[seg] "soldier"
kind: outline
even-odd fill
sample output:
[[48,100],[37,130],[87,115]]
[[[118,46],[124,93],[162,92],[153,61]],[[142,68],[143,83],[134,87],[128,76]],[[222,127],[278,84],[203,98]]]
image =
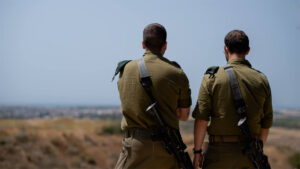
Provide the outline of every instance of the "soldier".
[[[140,83],[140,75],[137,61],[123,61],[119,63],[116,73],[120,72],[118,83],[118,87],[120,96],[123,116],[121,123],[121,127],[126,135],[122,141],[123,146],[115,169],[124,169],[128,168],[133,169],[149,169],[154,168],[173,169],[179,167],[173,155],[169,154],[159,139],[154,141],[151,136],[152,131],[152,127],[156,125],[145,111],[148,106],[152,103],[149,97]],[[191,94],[189,86],[189,82],[185,74],[178,64],[167,59],[163,56],[167,48],[167,44],[166,40],[167,34],[165,28],[159,24],[156,23],[146,26],[143,32],[143,39],[142,46],[145,51],[143,57],[152,81],[152,93],[157,101],[159,109],[165,122],[174,129],[179,129],[179,120],[188,120],[191,103]]]
[[[195,169],[202,166],[203,159],[203,169],[234,169],[255,168],[249,157],[242,152],[243,148],[245,147],[244,136],[237,125],[240,118],[236,110],[236,103],[229,77],[224,67],[210,67],[206,72],[203,78],[198,97],[197,103],[192,115],[195,119],[194,132],[194,140],[195,152],[193,164]],[[244,58],[250,51],[248,36],[243,31],[237,30],[233,30],[226,35],[224,50],[226,59],[228,63],[233,69],[239,85],[246,109],[246,116],[248,120],[248,125],[252,135],[259,139],[264,143],[266,142],[269,130],[272,124],[273,113],[270,87],[267,78],[260,72],[252,68],[251,64]],[[202,155],[201,150],[206,132],[208,132],[209,138],[209,142],[207,150],[204,154],[204,160]]]

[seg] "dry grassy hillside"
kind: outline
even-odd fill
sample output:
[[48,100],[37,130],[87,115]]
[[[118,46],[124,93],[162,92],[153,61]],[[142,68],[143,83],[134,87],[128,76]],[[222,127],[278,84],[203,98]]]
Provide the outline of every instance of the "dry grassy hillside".
[[117,158],[120,147],[120,142],[121,136],[113,135],[100,135],[101,127],[104,125],[110,125],[112,122],[100,121],[95,122],[88,120],[77,120],[62,118],[63,119],[43,120],[0,120],[0,169],[69,169],[86,168],[84,169],[112,168]]
[[[82,168],[87,169],[109,169],[113,167],[118,157],[121,146],[122,135],[109,135],[101,133],[103,126],[116,125],[117,122],[101,121],[81,120],[75,119],[62,118],[58,119],[46,119],[24,120],[0,120],[0,169],[78,169]],[[289,155],[296,151],[300,151],[300,130],[290,130],[278,128],[273,128],[270,135],[269,142],[265,149],[266,152],[269,156],[271,164],[273,169],[287,169],[292,168],[289,164],[287,159]],[[193,138],[190,133],[192,123],[187,123],[190,127],[184,126],[184,139],[188,146],[189,153],[193,145]]]

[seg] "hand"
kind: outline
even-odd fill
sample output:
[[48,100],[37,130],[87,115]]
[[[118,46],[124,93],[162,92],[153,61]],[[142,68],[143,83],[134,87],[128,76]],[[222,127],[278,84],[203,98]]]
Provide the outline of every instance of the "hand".
[[198,169],[200,167],[201,169],[203,160],[203,154],[202,153],[200,154],[194,154],[194,156],[193,165],[194,169]]

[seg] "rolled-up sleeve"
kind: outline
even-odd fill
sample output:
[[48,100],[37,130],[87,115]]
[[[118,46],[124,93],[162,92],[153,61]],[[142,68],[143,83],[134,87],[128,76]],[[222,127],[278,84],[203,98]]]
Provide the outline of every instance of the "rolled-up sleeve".
[[204,77],[201,84],[200,89],[198,96],[197,103],[195,109],[193,110],[192,117],[198,120],[202,120],[209,121],[210,114],[211,110],[211,95],[209,94],[208,85],[205,77]]
[[180,73],[180,77],[179,82],[182,82],[180,83],[179,84],[179,95],[178,104],[178,108],[186,108],[190,107],[192,103],[191,96],[191,90],[189,85],[189,81],[185,73],[183,71]]
[[261,121],[261,127],[264,128],[270,128],[272,126],[273,122],[273,115],[272,100],[272,96],[271,91],[269,87],[268,85],[268,88],[269,92],[268,96],[265,101],[263,111],[264,111],[264,115]]

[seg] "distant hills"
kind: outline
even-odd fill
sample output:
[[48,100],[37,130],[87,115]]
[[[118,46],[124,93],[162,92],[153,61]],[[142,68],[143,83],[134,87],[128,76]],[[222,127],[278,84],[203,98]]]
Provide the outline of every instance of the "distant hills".
[[93,119],[114,118],[119,119],[121,116],[121,111],[120,107],[115,107],[95,106],[0,106],[0,118],[4,119],[27,119],[42,118],[65,117],[84,118]]

